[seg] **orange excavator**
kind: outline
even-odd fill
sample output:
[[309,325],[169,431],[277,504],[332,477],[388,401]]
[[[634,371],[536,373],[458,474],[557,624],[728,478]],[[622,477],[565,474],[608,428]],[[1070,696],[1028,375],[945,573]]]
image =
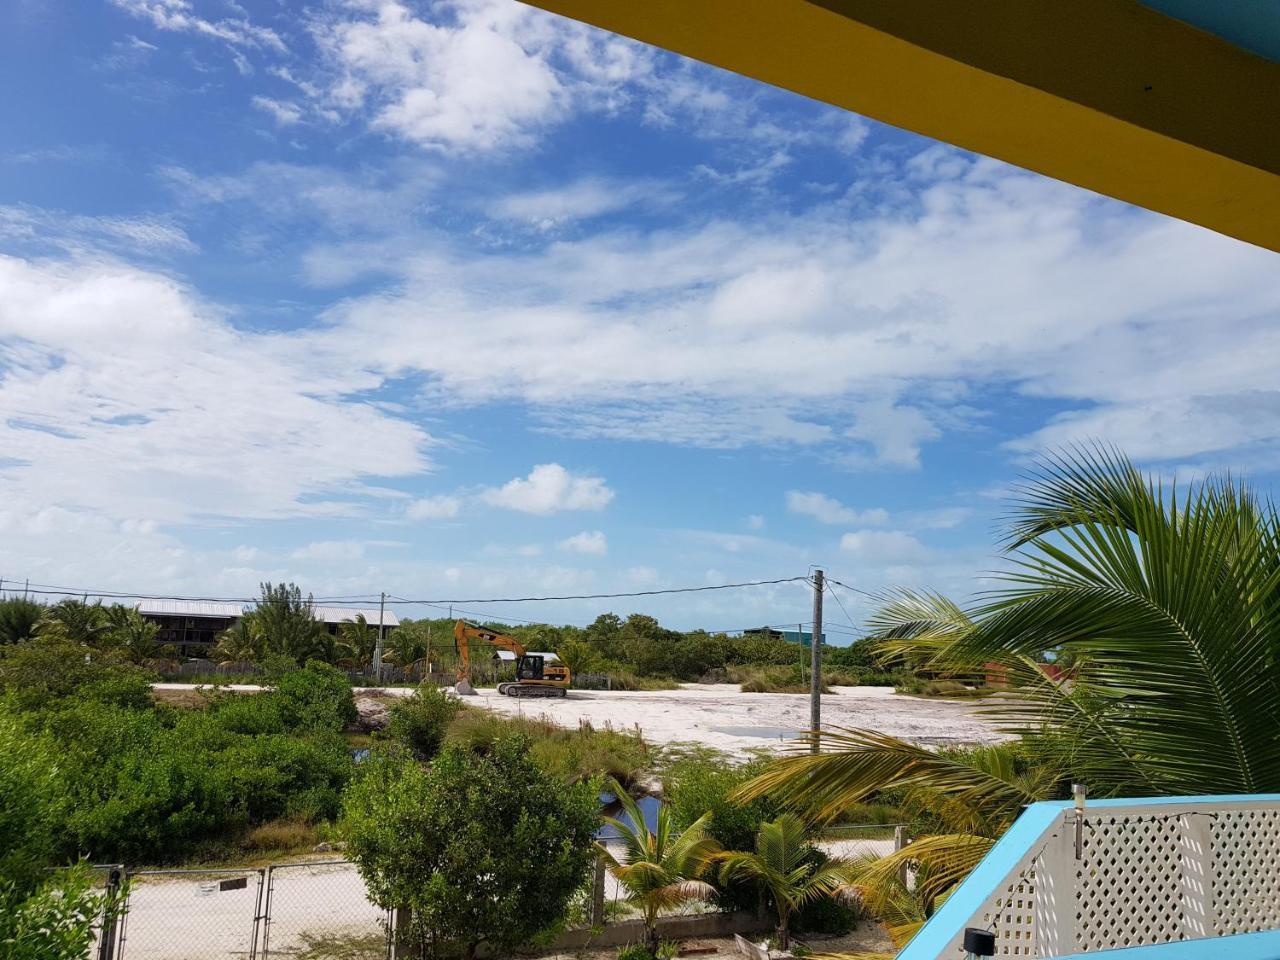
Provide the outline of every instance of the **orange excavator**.
[[515,697],[565,697],[571,681],[570,669],[559,661],[551,662],[542,654],[529,654],[524,646],[515,638],[459,619],[455,624],[454,635],[459,655],[458,677],[455,689],[459,695],[474,695],[475,691],[471,683],[471,668],[470,645],[472,641],[511,651],[516,657],[516,681],[498,684],[498,694]]

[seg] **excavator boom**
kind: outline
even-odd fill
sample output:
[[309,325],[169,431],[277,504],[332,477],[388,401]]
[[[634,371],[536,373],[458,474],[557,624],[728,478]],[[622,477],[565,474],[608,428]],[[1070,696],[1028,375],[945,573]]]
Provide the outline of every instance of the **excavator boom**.
[[455,624],[454,635],[459,655],[458,679],[455,689],[460,695],[474,695],[475,691],[471,683],[471,643],[476,642],[507,650],[516,656],[516,681],[498,684],[498,694],[521,697],[526,696],[534,697],[565,696],[571,681],[569,668],[557,660],[550,662],[544,654],[530,654],[517,638],[458,619]]

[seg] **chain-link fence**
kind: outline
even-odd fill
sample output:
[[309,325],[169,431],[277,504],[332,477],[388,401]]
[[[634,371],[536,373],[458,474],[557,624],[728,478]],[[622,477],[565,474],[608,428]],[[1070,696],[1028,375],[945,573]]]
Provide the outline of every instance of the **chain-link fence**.
[[255,958],[257,936],[264,893],[265,869],[139,870],[128,873],[128,892],[114,960],[125,957],[131,960],[222,960],[234,957]]
[[268,868],[266,903],[261,931],[259,956],[300,958],[313,955],[340,956],[347,960],[376,960],[387,955],[391,921],[389,912],[368,901],[365,885],[354,864],[341,860],[275,865]]

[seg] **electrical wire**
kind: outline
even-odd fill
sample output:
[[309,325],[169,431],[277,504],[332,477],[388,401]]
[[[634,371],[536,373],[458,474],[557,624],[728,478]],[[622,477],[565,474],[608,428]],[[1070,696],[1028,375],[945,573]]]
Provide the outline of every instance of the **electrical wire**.
[[[840,608],[847,622],[852,630],[856,633],[857,629],[838,595],[835,591],[831,581],[826,581],[828,591],[835,600]],[[830,630],[835,628],[826,628]]]

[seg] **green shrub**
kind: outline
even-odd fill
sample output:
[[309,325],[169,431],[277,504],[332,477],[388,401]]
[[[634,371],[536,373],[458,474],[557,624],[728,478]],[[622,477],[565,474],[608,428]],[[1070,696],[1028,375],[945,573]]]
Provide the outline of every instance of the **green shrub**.
[[94,878],[88,867],[82,864],[47,879],[32,891],[24,891],[9,878],[0,878],[0,942],[5,960],[81,960],[88,956],[93,942],[95,925],[108,906],[106,895],[94,891]]
[[545,718],[505,717],[483,709],[468,709],[461,713],[450,726],[445,740],[479,753],[488,752],[498,741],[516,734],[528,738],[531,744],[530,755],[542,769],[563,780],[586,780],[600,776],[611,776],[626,785],[633,783],[650,764],[652,759],[648,745],[638,733],[596,728],[585,723],[574,729],[561,728]]
[[[809,693],[811,689],[807,671],[803,672],[797,663],[785,666],[737,666],[728,668],[728,675],[731,681],[740,684],[742,693]],[[828,694],[832,692],[825,676],[821,687],[823,693]]]
[[632,943],[619,948],[617,955],[617,960],[656,960],[655,955],[651,953],[647,946],[642,943]]
[[410,907],[414,939],[431,955],[460,948],[471,958],[481,940],[501,952],[523,944],[564,916],[573,893],[586,881],[593,855],[592,836],[597,824],[595,791],[587,784],[566,784],[540,770],[529,756],[527,737],[499,739],[484,755],[455,744],[444,747],[429,769],[405,757],[379,755],[367,761],[345,797],[343,830],[348,840],[348,854],[355,860],[375,902],[386,907]]
[[150,684],[153,675],[136,667],[112,661],[82,645],[59,641],[37,640],[0,648],[0,687],[11,704],[21,711],[34,712],[57,707],[65,698],[76,697],[138,709],[147,709],[152,703]]
[[435,756],[443,742],[448,727],[463,707],[459,700],[433,685],[428,684],[419,687],[411,697],[399,701],[391,707],[387,734],[402,743],[420,760],[428,760]]
[[284,674],[275,683],[274,696],[278,702],[281,715],[287,727],[295,729],[304,727],[340,731],[357,720],[358,716],[350,682],[345,673],[323,662],[310,659],[303,669]]
[[0,713],[0,819],[0,877],[8,882],[15,898],[29,890],[39,876],[41,869],[55,862],[56,837],[55,832],[63,801],[56,747],[49,739],[25,732],[15,718]]

